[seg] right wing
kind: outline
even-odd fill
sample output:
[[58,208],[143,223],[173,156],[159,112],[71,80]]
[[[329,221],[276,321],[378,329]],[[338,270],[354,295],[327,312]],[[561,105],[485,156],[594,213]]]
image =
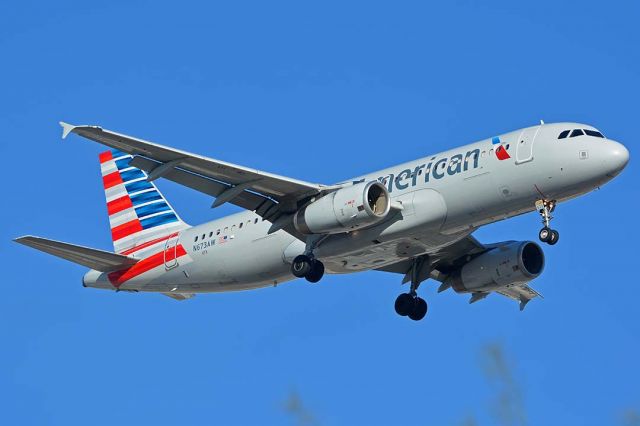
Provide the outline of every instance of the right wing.
[[[403,284],[414,279],[420,282],[430,278],[442,283],[438,292],[445,291],[448,287],[446,281],[450,273],[460,267],[469,259],[499,246],[503,243],[485,245],[469,234],[460,240],[442,249],[428,257],[424,255],[396,263],[377,269],[381,271],[404,274]],[[523,310],[526,304],[535,297],[543,297],[529,286],[527,281],[499,289],[495,292],[520,303],[520,310]],[[491,292],[477,292],[472,294],[469,304],[486,298]]]
[[228,202],[257,213],[261,217],[272,222],[278,229],[285,228],[298,208],[312,197],[324,194],[340,187],[315,184],[233,164],[161,145],[110,131],[97,126],[76,126],[61,122],[64,139],[70,132],[135,156],[129,164],[147,172],[150,180],[162,177],[217,198],[212,207]]
[[109,272],[127,268],[138,262],[139,259],[134,259],[126,256],[105,251],[43,238],[34,236],[23,236],[13,240],[19,243],[87,267],[102,272]]

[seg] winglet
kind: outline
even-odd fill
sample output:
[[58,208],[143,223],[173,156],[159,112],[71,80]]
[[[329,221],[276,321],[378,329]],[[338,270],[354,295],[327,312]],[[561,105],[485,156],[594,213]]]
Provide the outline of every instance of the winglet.
[[74,128],[78,127],[61,121],[58,123],[62,126],[63,130],[62,135],[62,139],[65,139],[68,135],[68,134],[72,132]]

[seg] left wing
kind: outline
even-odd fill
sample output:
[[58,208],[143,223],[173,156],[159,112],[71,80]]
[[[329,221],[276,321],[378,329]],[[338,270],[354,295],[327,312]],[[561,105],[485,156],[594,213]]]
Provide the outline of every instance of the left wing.
[[315,184],[233,164],[146,141],[107,130],[97,126],[82,125],[77,127],[60,121],[63,131],[63,139],[71,132],[86,138],[135,156],[129,164],[147,172],[149,181],[162,177],[212,196],[216,198],[212,208],[228,202],[254,212],[273,223],[272,231],[287,227],[289,220],[299,207],[311,197],[329,192],[339,187]]
[[[469,234],[460,240],[427,257],[426,255],[392,264],[378,269],[382,271],[404,274],[403,284],[413,279],[419,282],[430,278],[442,283],[437,292],[445,291],[448,287],[445,282],[451,272],[463,265],[469,257],[475,257],[504,243],[485,245]],[[528,286],[528,282],[521,282],[501,289],[496,292],[520,303],[520,310],[523,310],[527,303],[535,297],[542,296],[537,292]],[[477,292],[472,294],[469,304],[486,298],[491,292]]]

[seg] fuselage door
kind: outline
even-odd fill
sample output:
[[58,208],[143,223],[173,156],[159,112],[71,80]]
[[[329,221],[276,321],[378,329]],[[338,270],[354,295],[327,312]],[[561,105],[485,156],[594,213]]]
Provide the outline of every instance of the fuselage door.
[[172,234],[165,244],[164,255],[164,259],[165,269],[169,270],[178,266],[177,257],[177,246],[179,238],[179,234]]
[[536,137],[541,127],[542,126],[537,126],[530,128],[524,129],[521,133],[517,142],[516,155],[516,164],[520,164],[528,162],[533,160],[533,145]]

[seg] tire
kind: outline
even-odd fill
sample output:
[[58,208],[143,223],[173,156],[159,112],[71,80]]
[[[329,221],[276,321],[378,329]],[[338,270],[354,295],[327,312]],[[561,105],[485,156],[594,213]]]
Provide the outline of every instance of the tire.
[[555,245],[559,240],[559,232],[555,230],[552,230],[548,241],[546,242],[550,245]]
[[292,274],[298,278],[302,278],[309,274],[312,269],[311,261],[308,256],[304,255],[298,255],[293,261],[291,266],[291,270]]
[[407,316],[412,310],[414,303],[414,299],[411,295],[407,293],[403,293],[398,296],[395,302],[395,310],[398,315],[403,316]]
[[425,300],[419,297],[417,297],[414,302],[413,308],[409,314],[408,313],[409,318],[415,321],[418,321],[424,318],[428,310],[428,306]]
[[323,263],[317,260],[313,260],[311,263],[311,269],[309,273],[305,277],[308,282],[315,283],[321,280],[324,274],[325,269]]
[[539,238],[541,242],[548,243],[551,237],[551,235],[553,231],[548,227],[543,227],[539,232]]

